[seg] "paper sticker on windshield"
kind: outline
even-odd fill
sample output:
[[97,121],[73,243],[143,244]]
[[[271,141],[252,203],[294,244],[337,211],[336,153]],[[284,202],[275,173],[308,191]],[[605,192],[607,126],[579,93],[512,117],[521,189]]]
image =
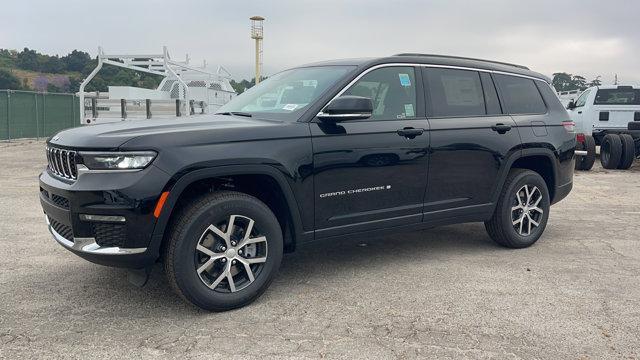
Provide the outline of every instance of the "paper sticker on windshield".
[[413,104],[409,103],[411,104],[406,104],[404,105],[405,115],[407,117],[414,117],[415,115],[414,111]]
[[298,105],[296,104],[287,104],[283,106],[284,111],[285,110],[292,111],[296,109]]
[[404,73],[400,73],[399,76],[400,84],[405,87],[411,86],[411,81],[409,75]]

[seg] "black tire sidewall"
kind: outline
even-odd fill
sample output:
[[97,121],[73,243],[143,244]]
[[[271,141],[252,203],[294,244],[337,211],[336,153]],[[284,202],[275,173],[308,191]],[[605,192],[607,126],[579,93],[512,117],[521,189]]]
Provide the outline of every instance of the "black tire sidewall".
[[625,170],[630,168],[635,158],[635,144],[632,136],[628,134],[620,134],[619,136],[621,141],[622,147],[622,151],[620,163],[619,163],[617,168],[620,169]]
[[[531,171],[527,171],[518,175],[510,185],[501,201],[501,206],[500,223],[504,230],[504,233],[510,238],[509,241],[513,246],[518,248],[530,246],[538,240],[544,231],[549,217],[550,203],[550,198],[546,183],[542,177],[536,173]],[[533,230],[531,235],[527,236],[521,236],[514,228],[512,222],[512,213],[511,211],[513,198],[518,190],[525,185],[536,186],[542,193],[543,198],[539,206],[544,212],[538,227]]]
[[[192,302],[201,308],[216,310],[226,310],[242,306],[254,300],[266,289],[280,266],[283,250],[281,229],[276,218],[264,204],[256,200],[257,203],[240,199],[235,199],[211,204],[195,214],[180,234],[175,250],[173,259],[176,282],[185,296]],[[240,215],[249,217],[255,221],[255,225],[267,239],[267,259],[260,273],[250,285],[243,289],[233,293],[220,293],[208,288],[198,276],[195,266],[195,248],[202,234],[209,225],[214,224],[227,220],[232,215]]]
[[621,161],[622,153],[622,144],[621,140],[619,136],[615,134],[607,134],[603,139],[601,149],[601,163],[604,169],[616,169]]
[[590,170],[593,166],[595,162],[596,158],[596,146],[595,139],[591,136],[587,135],[585,138],[585,149],[587,152],[587,156],[585,156],[582,165],[584,170]]

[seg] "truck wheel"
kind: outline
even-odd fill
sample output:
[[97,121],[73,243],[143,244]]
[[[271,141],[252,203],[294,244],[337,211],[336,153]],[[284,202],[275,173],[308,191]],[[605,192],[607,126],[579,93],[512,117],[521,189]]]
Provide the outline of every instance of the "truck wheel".
[[600,159],[603,168],[608,169],[616,169],[620,163],[622,152],[622,144],[621,140],[619,136],[615,134],[607,134],[602,141]]
[[621,160],[618,166],[618,169],[629,169],[633,163],[635,156],[635,145],[634,140],[632,136],[628,134],[620,134],[620,138],[622,145],[622,151]]
[[213,311],[224,311],[247,305],[259,297],[267,288],[277,272],[283,256],[283,242],[281,228],[275,216],[267,206],[256,198],[243,193],[228,191],[220,191],[204,196],[179,212],[171,227],[167,244],[164,251],[164,268],[170,284],[175,291],[186,300],[203,309]]
[[592,168],[596,158],[596,146],[594,138],[586,134],[584,143],[579,143],[577,149],[580,150],[587,150],[587,156],[580,156],[576,158],[575,169],[578,170],[584,170],[586,171]]
[[546,226],[549,214],[550,204],[550,196],[544,179],[536,172],[525,169],[512,169],[509,173],[501,192],[492,218],[484,223],[488,234],[497,244],[511,248],[522,248],[530,246],[536,242],[542,234]]

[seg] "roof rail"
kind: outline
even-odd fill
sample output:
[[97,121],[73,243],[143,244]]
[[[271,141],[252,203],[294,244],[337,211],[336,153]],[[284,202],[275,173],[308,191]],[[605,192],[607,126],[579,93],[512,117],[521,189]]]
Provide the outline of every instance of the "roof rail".
[[480,61],[485,62],[511,66],[527,70],[531,70],[528,67],[520,65],[509,63],[489,60],[474,58],[456,56],[442,55],[434,54],[412,53],[399,53],[392,56],[422,56],[429,57],[446,58],[466,60]]

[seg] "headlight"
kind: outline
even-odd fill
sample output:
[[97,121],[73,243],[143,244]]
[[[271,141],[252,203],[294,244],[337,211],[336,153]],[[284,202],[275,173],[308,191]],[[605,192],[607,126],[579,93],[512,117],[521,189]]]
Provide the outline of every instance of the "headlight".
[[138,169],[142,169],[149,165],[153,161],[157,154],[152,151],[145,151],[143,152],[79,152],[82,159],[81,162],[88,168],[92,170],[117,170]]

